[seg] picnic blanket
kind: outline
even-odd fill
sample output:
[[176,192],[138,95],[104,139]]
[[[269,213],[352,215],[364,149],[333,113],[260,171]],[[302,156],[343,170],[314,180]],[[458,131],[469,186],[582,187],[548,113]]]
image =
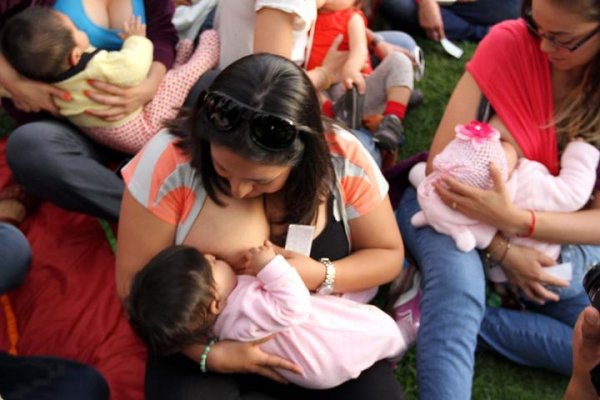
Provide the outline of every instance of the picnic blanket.
[[[106,235],[116,231],[116,224],[105,223],[104,228],[96,218],[64,210],[49,203],[43,203],[20,227],[29,239],[33,254],[33,262],[24,284],[19,288],[10,292],[0,306],[0,351],[9,351],[12,341],[16,340],[15,350],[21,355],[53,355],[75,360],[95,366],[103,375],[109,383],[112,399],[142,399],[146,354],[145,346],[134,334],[127,321],[116,292],[114,254]],[[4,187],[11,178],[4,154],[6,140],[0,140],[0,187]],[[14,316],[14,326],[10,323],[11,311]]]

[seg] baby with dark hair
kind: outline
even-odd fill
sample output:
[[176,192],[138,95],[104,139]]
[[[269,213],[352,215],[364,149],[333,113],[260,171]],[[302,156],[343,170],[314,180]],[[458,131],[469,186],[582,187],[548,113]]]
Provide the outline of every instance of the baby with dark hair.
[[[140,108],[115,121],[110,118],[102,119],[88,112],[106,110],[109,106],[95,102],[86,95],[95,88],[88,81],[101,81],[124,87],[135,87],[147,78],[153,61],[153,44],[146,36],[146,27],[141,18],[134,16],[125,22],[121,36],[124,40],[121,50],[117,51],[98,50],[91,46],[87,34],[77,28],[68,16],[48,7],[32,6],[10,18],[4,26],[0,39],[0,48],[4,57],[18,73],[27,78],[53,84],[70,93],[70,100],[54,98],[61,114],[95,140],[109,147],[128,153],[135,153],[160,129],[164,120],[174,118],[191,88],[202,74],[215,66],[218,59],[218,38],[215,31],[208,31],[202,34],[198,48],[194,51],[192,42],[188,40],[180,41],[177,48],[176,67],[166,73],[152,101]],[[0,96],[8,97],[9,93],[0,86]]]
[[208,337],[242,341],[257,341],[272,337],[259,345],[264,351],[288,359],[302,369],[302,374],[295,374],[283,369],[277,370],[289,381],[308,388],[322,389],[334,387],[357,376],[377,361],[388,358],[400,358],[407,346],[402,334],[392,318],[376,307],[329,295],[311,295],[296,270],[280,255],[276,255],[271,242],[265,241],[264,245],[250,249],[244,257],[244,275],[238,275],[229,264],[210,255],[203,255],[192,247],[179,245],[167,248],[154,257],[135,277],[126,305],[132,326],[154,352],[165,354],[176,352],[191,344],[206,342]]

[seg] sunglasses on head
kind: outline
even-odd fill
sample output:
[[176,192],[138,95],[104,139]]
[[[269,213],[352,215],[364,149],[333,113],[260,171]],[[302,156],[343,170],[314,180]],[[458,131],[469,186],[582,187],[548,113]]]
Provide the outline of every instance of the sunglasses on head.
[[524,13],[524,19],[527,27],[532,34],[539,38],[547,40],[550,44],[556,48],[562,49],[566,50],[570,52],[574,52],[584,44],[591,39],[600,32],[600,26],[599,26],[588,34],[587,34],[580,39],[573,43],[573,39],[566,42],[561,42],[551,35],[545,34],[540,34],[539,29],[537,24],[533,18],[531,8]]
[[253,142],[263,149],[271,151],[281,151],[290,148],[298,136],[300,130],[308,130],[304,128],[300,128],[292,121],[284,117],[257,109],[247,105],[219,91],[203,91],[200,100],[201,112],[204,118],[218,131],[225,132],[232,130],[243,120],[247,121],[250,127],[250,135]]

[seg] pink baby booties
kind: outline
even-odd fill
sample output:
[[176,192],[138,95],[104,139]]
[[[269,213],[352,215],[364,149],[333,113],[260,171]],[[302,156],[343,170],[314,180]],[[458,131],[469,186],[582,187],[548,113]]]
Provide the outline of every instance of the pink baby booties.
[[506,157],[500,141],[500,132],[488,124],[477,121],[472,121],[465,125],[460,124],[455,127],[456,137],[433,159],[433,169],[443,176],[448,176],[468,185],[474,187],[485,189],[493,188],[493,182],[489,173],[490,162],[494,162],[501,172],[503,181],[507,181],[508,173],[508,167]]

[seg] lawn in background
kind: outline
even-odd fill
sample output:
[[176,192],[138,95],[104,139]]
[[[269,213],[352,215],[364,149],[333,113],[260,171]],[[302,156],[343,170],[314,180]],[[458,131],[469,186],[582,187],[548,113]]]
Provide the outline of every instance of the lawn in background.
[[[457,60],[445,54],[440,45],[423,39],[417,39],[424,51],[426,61],[425,76],[418,85],[425,95],[424,104],[408,112],[405,123],[406,142],[401,149],[400,156],[404,158],[429,148],[431,141],[452,91],[463,72],[465,63],[471,56],[475,48],[475,44],[459,43],[465,52],[461,60]],[[567,384],[567,378],[547,371],[519,366],[505,359],[490,353],[478,352],[476,356],[476,364],[472,399],[477,400],[543,400],[560,399]],[[414,348],[399,364],[396,374],[404,389],[407,400],[417,399],[416,374],[416,358]],[[443,386],[444,382],[436,383]]]
[[[418,85],[425,94],[424,104],[413,110],[409,110],[405,123],[406,135],[407,139],[400,152],[401,157],[407,157],[420,151],[428,149],[451,92],[464,70],[464,64],[471,56],[475,46],[471,44],[460,43],[465,52],[461,60],[456,60],[445,54],[439,45],[425,40],[418,40],[425,52],[426,70],[424,78]],[[567,383],[567,378],[548,372],[519,366],[492,354],[480,352],[476,356],[476,365],[473,392],[473,400],[543,400],[560,399]],[[398,366],[396,374],[404,389],[407,400],[417,399],[415,351],[411,350]],[[0,137],[8,132],[13,125],[0,108]],[[438,382],[440,386],[445,382]]]

